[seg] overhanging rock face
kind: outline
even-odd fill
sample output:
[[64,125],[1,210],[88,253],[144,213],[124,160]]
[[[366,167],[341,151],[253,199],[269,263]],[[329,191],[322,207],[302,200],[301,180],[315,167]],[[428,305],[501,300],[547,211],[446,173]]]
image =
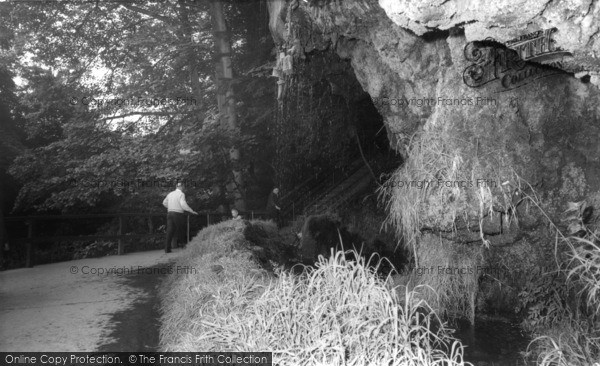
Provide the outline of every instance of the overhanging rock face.
[[433,30],[446,30],[456,27],[464,28],[467,41],[472,41],[492,38],[503,44],[514,45],[520,41],[536,39],[539,31],[552,31],[550,48],[571,53],[562,60],[565,70],[571,71],[598,74],[600,62],[600,0],[567,1],[537,0],[530,1],[520,0],[504,0],[488,3],[475,0],[457,1],[414,1],[380,0],[379,4],[394,23],[411,31],[418,35],[423,35]]
[[[600,1],[528,2],[503,1],[487,5],[474,1],[350,1],[292,1],[278,8],[278,27],[283,46],[306,52],[331,46],[343,58],[350,59],[357,78],[383,117],[393,146],[408,157],[407,163],[390,179],[392,218],[402,230],[428,229],[463,243],[487,240],[494,246],[516,242],[524,229],[534,229],[542,224],[542,218],[523,197],[531,195],[552,219],[558,219],[567,202],[586,199],[590,205],[600,206],[600,144],[600,94],[597,86],[600,67]],[[522,222],[518,229],[508,218],[515,216]]]

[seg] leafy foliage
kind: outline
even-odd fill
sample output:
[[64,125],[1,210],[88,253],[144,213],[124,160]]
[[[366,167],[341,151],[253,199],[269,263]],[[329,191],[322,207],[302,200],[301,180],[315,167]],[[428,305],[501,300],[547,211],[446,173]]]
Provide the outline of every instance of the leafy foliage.
[[524,324],[526,329],[533,330],[542,327],[549,327],[557,324],[565,317],[565,300],[570,294],[566,279],[562,272],[556,273],[548,273],[538,277],[533,281],[528,283],[525,287],[519,294],[519,303],[515,308],[515,312],[519,312],[524,309],[527,309],[527,316]]
[[[230,24],[239,128],[228,128],[215,108],[213,37],[207,1],[168,0],[160,2],[16,2],[2,8],[0,23],[6,24],[11,33],[5,40],[11,44],[10,68],[19,79],[18,94],[22,101],[17,113],[22,116],[28,150],[13,163],[10,173],[23,184],[14,211],[24,213],[35,211],[67,212],[135,210],[162,210],[160,197],[170,190],[175,180],[192,181],[191,203],[207,207],[226,206],[232,199],[224,188],[234,184],[232,170],[242,171],[246,185],[242,188],[250,209],[264,208],[264,198],[274,183],[290,187],[315,172],[345,165],[356,157],[355,131],[347,126],[358,124],[358,108],[349,102],[362,92],[347,61],[340,60],[332,51],[316,52],[297,62],[296,72],[288,80],[288,91],[281,110],[276,102],[277,83],[271,76],[273,43],[268,26],[267,6],[264,2],[226,2],[226,16]],[[240,147],[241,157],[234,167],[228,158],[231,147]]]
[[[17,201],[16,210],[23,212],[34,210],[80,211],[90,208],[110,210],[160,208],[161,196],[173,186],[175,180],[188,180],[196,190],[192,195],[208,204],[212,202],[205,192],[215,186],[225,186],[229,180],[227,150],[234,144],[254,141],[251,135],[242,137],[241,132],[227,130],[213,111],[214,99],[211,26],[206,2],[180,0],[134,4],[123,2],[78,3],[68,2],[40,3],[13,3],[1,15],[14,33],[14,59],[11,66],[23,82],[20,91],[24,103],[18,112],[24,117],[29,151],[20,156],[10,172],[24,184]],[[244,34],[244,29],[251,20],[251,16],[266,10],[251,4],[236,6],[232,3],[227,7],[235,23],[236,51],[241,61],[247,55],[270,49],[265,30],[258,41]],[[265,133],[264,123],[250,133]],[[242,163],[246,166],[253,160],[250,154]],[[227,197],[217,194],[219,203],[226,202]],[[162,99],[168,103],[149,104]],[[255,47],[259,40],[263,47]],[[243,10],[253,10],[247,15]]]

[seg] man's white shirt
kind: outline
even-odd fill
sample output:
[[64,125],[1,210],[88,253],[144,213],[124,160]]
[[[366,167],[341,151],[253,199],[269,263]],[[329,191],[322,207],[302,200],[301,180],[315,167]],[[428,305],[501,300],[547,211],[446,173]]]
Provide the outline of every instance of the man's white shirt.
[[185,199],[185,195],[178,187],[177,189],[169,193],[166,197],[163,202],[163,206],[165,206],[168,211],[183,213],[184,210],[189,212],[194,214],[194,212],[188,205]]

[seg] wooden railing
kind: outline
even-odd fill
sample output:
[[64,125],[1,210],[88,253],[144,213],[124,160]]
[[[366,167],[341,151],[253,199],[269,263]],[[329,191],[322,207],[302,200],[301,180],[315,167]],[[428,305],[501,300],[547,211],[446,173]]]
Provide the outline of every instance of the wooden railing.
[[[14,222],[24,222],[27,227],[27,237],[10,237],[11,243],[26,243],[26,267],[30,268],[34,266],[35,251],[35,244],[40,242],[49,241],[66,241],[89,240],[97,240],[101,239],[118,241],[118,254],[121,255],[125,254],[124,240],[164,236],[164,233],[159,233],[151,232],[144,234],[134,234],[124,233],[124,218],[129,217],[145,218],[160,217],[166,217],[166,213],[110,213],[106,214],[77,214],[55,215],[10,216],[5,216],[4,220],[7,224],[7,230],[11,226],[7,223]],[[116,235],[69,235],[35,236],[35,224],[43,221],[62,220],[94,219],[103,218],[114,218],[118,218],[118,231]],[[212,211],[199,211],[199,217],[206,217],[206,225],[201,225],[201,227],[205,227],[216,221],[220,221],[223,213]],[[264,218],[267,214],[263,211],[249,211],[240,213],[247,219],[253,219]],[[186,226],[187,240],[190,241],[190,217],[196,215],[186,214]],[[213,219],[211,223],[211,216]]]

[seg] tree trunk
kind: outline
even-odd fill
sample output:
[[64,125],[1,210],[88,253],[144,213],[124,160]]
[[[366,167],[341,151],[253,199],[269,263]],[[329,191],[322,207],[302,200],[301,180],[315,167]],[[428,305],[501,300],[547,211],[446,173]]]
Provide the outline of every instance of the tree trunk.
[[0,209],[0,265],[1,265],[4,259],[5,239],[5,238],[4,231],[5,233],[4,220],[1,206]]
[[[219,0],[211,0],[211,8],[214,40],[215,46],[215,50],[217,98],[219,111],[222,117],[226,119],[229,128],[234,134],[239,129],[236,112],[236,103],[232,84],[233,78],[233,73],[231,57],[231,46],[228,32],[223,9],[223,2]],[[244,188],[242,173],[239,166],[240,152],[236,146],[232,146],[229,152],[229,156],[232,167],[233,182],[227,186],[228,190],[234,197],[234,205],[238,210],[242,211],[246,210],[245,200],[242,193]]]
[[[192,51],[187,51],[187,47],[185,52],[190,52],[188,59],[188,64],[192,93],[198,104],[201,104],[203,92],[199,80],[198,69],[196,59],[197,55],[194,47]],[[194,43],[192,27],[189,18],[188,13],[189,9],[186,7],[185,0],[179,0],[179,5],[178,9],[179,13],[179,18],[181,25],[178,29],[178,34],[180,39],[187,43],[192,42]]]

